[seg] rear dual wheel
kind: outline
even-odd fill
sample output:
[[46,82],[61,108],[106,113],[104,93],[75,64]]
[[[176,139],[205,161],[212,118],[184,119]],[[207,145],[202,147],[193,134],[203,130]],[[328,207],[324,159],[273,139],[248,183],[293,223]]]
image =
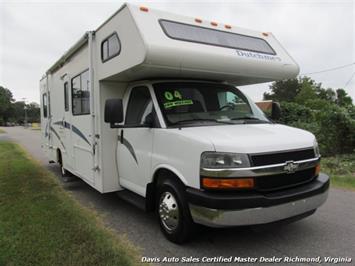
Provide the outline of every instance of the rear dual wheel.
[[67,182],[68,182],[72,181],[73,177],[72,179],[71,173],[64,168],[62,164],[60,165],[61,169],[61,173],[62,181],[66,183]]
[[74,176],[67,170],[65,169],[63,164],[61,152],[59,150],[58,155],[58,163],[60,164],[61,174],[61,178],[64,183],[70,182],[74,180]]

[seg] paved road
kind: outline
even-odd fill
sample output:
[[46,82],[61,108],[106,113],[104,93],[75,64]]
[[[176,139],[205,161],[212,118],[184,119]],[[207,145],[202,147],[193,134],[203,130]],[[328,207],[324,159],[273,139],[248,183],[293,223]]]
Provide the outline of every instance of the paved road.
[[[243,228],[221,229],[201,228],[193,241],[183,246],[173,244],[166,240],[160,232],[158,224],[154,215],[146,213],[117,198],[114,193],[102,195],[83,182],[79,181],[68,184],[63,184],[66,190],[70,191],[81,204],[91,207],[104,217],[106,224],[121,234],[125,235],[140,251],[143,256],[163,258],[175,256],[180,258],[192,256],[198,258],[219,256],[230,257],[281,257],[318,257],[348,257],[353,258],[353,262],[347,265],[354,265],[355,253],[355,192],[336,189],[331,189],[328,201],[315,214],[304,220],[288,225],[256,230],[248,227]],[[5,128],[8,134],[0,134],[0,139],[9,138],[15,140],[28,150],[33,157],[59,176],[59,169],[58,165],[48,163],[40,148],[40,140],[39,131],[25,130],[19,127]],[[291,265],[306,265],[301,263]]]

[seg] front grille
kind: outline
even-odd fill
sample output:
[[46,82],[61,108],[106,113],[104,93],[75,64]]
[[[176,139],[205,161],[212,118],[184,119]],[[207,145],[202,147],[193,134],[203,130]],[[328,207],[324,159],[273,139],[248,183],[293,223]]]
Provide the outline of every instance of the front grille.
[[290,174],[285,174],[287,173],[272,175],[255,177],[256,186],[256,190],[261,191],[268,191],[281,189],[307,183],[313,180],[315,176],[315,167],[303,170]]
[[309,148],[309,149],[298,150],[282,152],[273,153],[257,154],[250,154],[252,166],[259,166],[277,164],[282,163],[293,160],[294,161],[310,159],[315,157],[314,149],[313,148]]

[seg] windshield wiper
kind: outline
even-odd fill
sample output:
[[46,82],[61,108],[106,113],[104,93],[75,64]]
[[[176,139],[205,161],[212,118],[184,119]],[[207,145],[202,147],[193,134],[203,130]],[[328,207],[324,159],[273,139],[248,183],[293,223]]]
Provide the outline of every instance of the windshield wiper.
[[245,116],[243,117],[238,117],[232,118],[229,120],[261,120],[259,118],[253,117]]
[[247,121],[259,123],[269,123],[271,122],[260,119],[256,117],[253,117],[245,116],[243,117],[239,117],[231,118],[231,120],[244,120],[244,123],[247,123]]
[[190,119],[182,120],[174,122],[171,122],[171,125],[175,125],[183,123],[196,122],[202,121],[202,122],[206,121],[208,122],[212,122],[224,124],[233,124],[235,123],[231,123],[227,121],[223,121],[214,119],[210,119],[206,118],[207,119],[201,118],[193,118],[195,119]]

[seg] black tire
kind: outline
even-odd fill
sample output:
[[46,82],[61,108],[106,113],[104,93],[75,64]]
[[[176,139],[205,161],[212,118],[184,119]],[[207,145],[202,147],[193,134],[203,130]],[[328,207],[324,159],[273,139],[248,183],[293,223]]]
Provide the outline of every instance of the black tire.
[[[181,244],[188,241],[192,233],[194,228],[194,224],[192,220],[188,205],[185,198],[184,186],[178,182],[172,179],[165,179],[158,187],[157,199],[156,201],[157,205],[156,209],[161,230],[167,239],[174,243]],[[168,205],[171,205],[170,212],[168,215],[167,212]],[[169,216],[168,221],[172,221],[170,224],[163,218]],[[174,208],[174,201],[176,204],[176,208]],[[165,202],[170,200],[172,202]]]
[[65,169],[63,165],[61,152],[59,150],[58,155],[58,162],[60,165],[61,174],[61,178],[64,183],[70,182],[74,180],[74,176],[67,170]]
[[60,165],[61,169],[61,177],[63,182],[65,183],[73,181],[74,179],[71,173],[65,169],[62,165]]

